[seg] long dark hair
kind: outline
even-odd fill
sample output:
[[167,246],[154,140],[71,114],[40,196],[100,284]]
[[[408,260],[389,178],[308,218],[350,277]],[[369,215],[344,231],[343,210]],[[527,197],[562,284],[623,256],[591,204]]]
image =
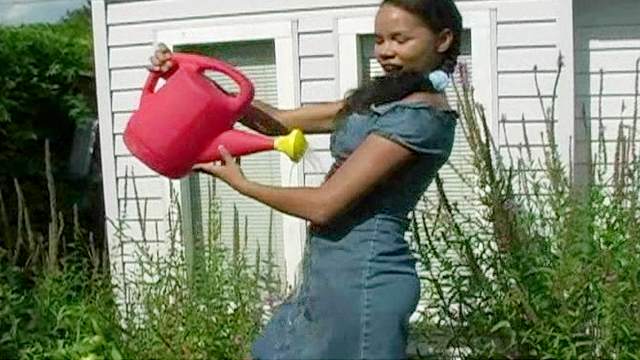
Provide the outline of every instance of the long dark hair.
[[[361,113],[366,113],[372,104],[377,105],[402,99],[412,93],[419,91],[436,92],[433,85],[423,73],[407,71],[401,71],[374,78],[366,82],[346,97],[345,104],[338,114],[339,119],[354,112]],[[450,29],[453,34],[453,40],[450,47],[444,54],[444,59],[438,68],[452,75],[457,63],[457,58],[460,53],[460,41],[462,30],[462,18],[453,0],[383,0],[380,6],[391,5],[407,11],[415,15],[422,20],[425,25],[436,34],[445,29]]]

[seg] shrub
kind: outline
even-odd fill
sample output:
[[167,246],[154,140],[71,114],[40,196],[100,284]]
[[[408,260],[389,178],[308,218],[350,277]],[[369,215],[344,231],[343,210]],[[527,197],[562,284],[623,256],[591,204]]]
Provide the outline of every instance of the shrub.
[[[134,358],[179,359],[234,359],[244,357],[270,309],[267,300],[280,301],[281,288],[270,256],[249,265],[239,243],[232,247],[240,252],[232,253],[222,246],[217,229],[219,217],[214,205],[208,239],[192,262],[185,261],[183,244],[177,240],[181,221],[179,205],[168,212],[176,215],[168,234],[170,250],[163,253],[150,251],[148,242],[140,240],[133,271],[125,272],[126,281],[122,282],[117,267],[110,267],[108,254],[95,248],[92,235],[81,229],[77,211],[74,211],[73,241],[65,241],[61,230],[64,226],[63,216],[52,196],[50,206],[51,217],[46,237],[29,223],[29,202],[22,194],[17,179],[14,186],[20,203],[15,206],[19,211],[17,225],[9,221],[2,196],[0,196],[0,233],[13,238],[0,244],[0,359],[49,359],[114,360]],[[47,188],[55,195],[55,188],[48,154],[46,150]],[[116,229],[120,242],[132,241],[123,222],[119,222]]]
[[[496,153],[481,106],[474,102],[472,89],[465,83],[459,91],[463,126],[473,154],[474,177],[468,179],[482,205],[471,215],[459,211],[456,205],[449,202],[439,178],[435,179],[440,201],[428,210],[414,216],[414,236],[417,252],[425,268],[423,279],[427,307],[414,332],[432,347],[431,357],[448,358],[640,358],[640,258],[638,197],[640,168],[637,155],[630,150],[635,138],[621,132],[613,177],[607,179],[605,166],[597,165],[604,154],[599,150],[589,167],[590,179],[574,179],[559,159],[552,121],[547,123],[545,157],[537,160],[523,154],[518,158],[505,159]],[[553,114],[552,109],[543,109],[545,114]],[[559,60],[558,78],[563,66]]]

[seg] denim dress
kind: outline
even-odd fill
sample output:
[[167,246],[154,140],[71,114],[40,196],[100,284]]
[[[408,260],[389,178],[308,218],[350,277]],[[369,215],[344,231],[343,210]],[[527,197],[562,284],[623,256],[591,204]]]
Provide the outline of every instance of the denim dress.
[[418,155],[416,159],[387,179],[330,224],[320,227],[312,225],[309,229],[302,265],[303,280],[294,294],[279,307],[252,348],[252,359],[405,359],[409,316],[414,312],[420,296],[420,285],[413,256],[404,236],[409,224],[408,215],[451,152],[457,115],[455,111],[437,109],[422,103],[411,103],[398,101],[372,107],[367,114],[350,114],[331,136],[330,149],[335,162],[329,177],[365,139],[370,134],[378,134],[411,150]]

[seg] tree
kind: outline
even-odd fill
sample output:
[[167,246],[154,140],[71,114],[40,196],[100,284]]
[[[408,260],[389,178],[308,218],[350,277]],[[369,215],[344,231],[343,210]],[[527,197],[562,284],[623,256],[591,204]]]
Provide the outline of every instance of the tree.
[[[100,182],[90,179],[75,180],[67,176],[67,167],[75,129],[96,118],[96,107],[90,8],[86,6],[70,13],[57,24],[35,24],[15,26],[0,26],[0,58],[2,62],[0,69],[0,189],[5,195],[14,193],[13,179],[17,178],[22,186],[25,198],[32,204],[31,208],[34,224],[47,218],[47,194],[44,170],[44,141],[49,138],[51,146],[53,172],[58,184],[59,204],[66,209],[70,209],[72,204],[87,200],[87,195],[95,195]],[[15,209],[7,209],[10,215],[15,214]],[[90,207],[102,207],[101,202]]]

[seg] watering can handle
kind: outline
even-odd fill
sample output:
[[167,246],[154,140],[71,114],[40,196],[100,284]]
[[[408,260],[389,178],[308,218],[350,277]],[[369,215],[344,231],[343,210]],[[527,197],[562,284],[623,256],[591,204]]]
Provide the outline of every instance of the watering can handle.
[[157,83],[159,79],[164,76],[159,72],[155,71],[151,71],[148,76],[142,91],[142,95],[140,100],[141,104],[145,99],[148,96],[153,94]]
[[144,101],[145,97],[153,94],[155,90],[157,83],[161,78],[166,80],[174,74],[178,69],[179,65],[176,60],[172,57],[171,59],[173,63],[172,67],[168,71],[164,72],[154,71],[150,71],[145,84],[142,90],[141,103]]
[[239,92],[236,96],[231,96],[231,102],[236,110],[241,110],[246,108],[252,102],[254,95],[254,87],[250,80],[243,74],[230,65],[220,60],[214,58],[196,55],[180,53],[174,53],[172,57],[178,64],[183,63],[188,63],[196,66],[196,68],[199,72],[203,72],[205,70],[212,70],[220,72],[228,76],[239,85]]

